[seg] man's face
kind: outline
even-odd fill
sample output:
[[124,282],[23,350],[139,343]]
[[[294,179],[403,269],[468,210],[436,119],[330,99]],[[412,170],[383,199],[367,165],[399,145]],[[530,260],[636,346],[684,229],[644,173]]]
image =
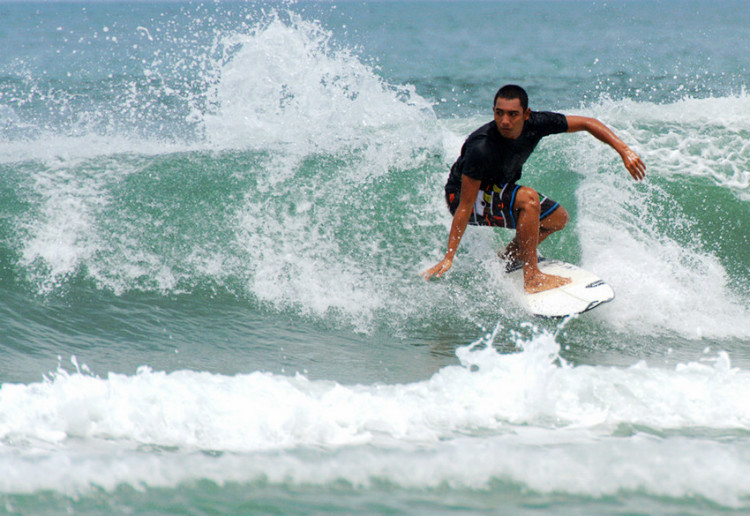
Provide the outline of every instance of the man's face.
[[523,129],[524,123],[529,117],[530,111],[528,107],[524,112],[519,99],[509,99],[497,98],[494,108],[494,120],[501,135],[506,138],[512,139],[516,139],[520,136]]

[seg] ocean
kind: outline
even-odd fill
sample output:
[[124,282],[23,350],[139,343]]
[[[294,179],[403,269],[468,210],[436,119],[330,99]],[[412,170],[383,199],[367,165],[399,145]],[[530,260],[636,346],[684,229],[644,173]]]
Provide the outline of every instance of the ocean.
[[[747,515],[750,510],[750,10],[746,1],[673,0],[230,2],[87,2],[0,2],[0,425],[0,514],[15,515],[637,515]],[[509,82],[526,87],[532,109],[596,117],[614,130],[647,163],[647,180],[633,182],[615,151],[584,133],[545,137],[524,168],[523,181],[562,203],[572,216],[569,226],[543,243],[542,253],[591,269],[615,288],[615,301],[566,320],[533,319],[525,312],[495,257],[513,232],[469,227],[450,273],[427,283],[418,274],[444,256],[451,219],[443,200],[444,182],[466,136],[490,119],[495,89]]]

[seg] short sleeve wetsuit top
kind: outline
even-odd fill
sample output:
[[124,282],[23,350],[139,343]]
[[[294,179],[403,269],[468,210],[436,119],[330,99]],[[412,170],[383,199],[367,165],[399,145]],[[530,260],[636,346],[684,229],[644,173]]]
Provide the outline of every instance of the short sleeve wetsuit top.
[[[452,212],[454,212],[460,196],[462,174],[481,181],[480,196],[495,191],[498,195],[498,211],[505,210],[505,217],[499,211],[495,216],[506,219],[501,221],[477,220],[485,217],[486,213],[476,213],[470,223],[474,224],[510,227],[515,227],[515,220],[507,220],[509,215],[513,219],[512,202],[519,187],[514,184],[521,178],[522,167],[542,138],[549,135],[562,133],[568,130],[566,116],[559,113],[532,111],[525,123],[521,134],[516,140],[506,138],[501,135],[494,120],[484,125],[472,133],[463,144],[460,156],[452,167],[445,188],[446,199]],[[542,218],[555,210],[558,204],[550,200],[554,206],[542,207]],[[474,212],[480,212],[478,202]],[[507,193],[507,197],[502,204],[500,197],[506,197]]]

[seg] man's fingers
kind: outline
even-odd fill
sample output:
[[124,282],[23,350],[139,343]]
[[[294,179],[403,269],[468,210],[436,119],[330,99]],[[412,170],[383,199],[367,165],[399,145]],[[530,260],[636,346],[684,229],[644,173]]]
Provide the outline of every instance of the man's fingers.
[[623,157],[625,165],[632,177],[636,180],[641,180],[645,178],[646,172],[646,167],[642,160],[636,153],[629,149],[628,149]]
[[639,179],[639,180],[644,178],[646,174],[646,169],[645,165],[640,158],[637,158],[636,162],[634,167],[637,175],[637,179]]
[[422,272],[421,275],[425,280],[429,280],[433,277],[439,278],[452,266],[452,262],[441,261],[441,262],[434,266]]

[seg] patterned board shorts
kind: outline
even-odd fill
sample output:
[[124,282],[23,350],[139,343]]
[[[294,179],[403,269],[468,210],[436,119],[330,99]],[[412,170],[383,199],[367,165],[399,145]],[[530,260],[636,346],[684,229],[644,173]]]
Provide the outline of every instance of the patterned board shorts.
[[[470,225],[500,227],[516,229],[516,211],[514,207],[516,195],[521,185],[510,183],[508,184],[491,185],[491,189],[479,191],[469,223]],[[541,206],[540,215],[540,220],[550,215],[559,207],[559,203],[539,193],[539,198]],[[446,199],[450,212],[454,214],[458,206],[460,198],[458,193],[446,193]]]

